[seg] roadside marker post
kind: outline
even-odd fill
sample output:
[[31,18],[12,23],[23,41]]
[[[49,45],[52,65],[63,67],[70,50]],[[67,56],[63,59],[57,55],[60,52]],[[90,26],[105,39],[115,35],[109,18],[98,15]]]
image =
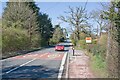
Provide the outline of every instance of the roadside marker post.
[[75,54],[74,47],[72,47],[73,52],[73,56],[75,55],[74,52]]

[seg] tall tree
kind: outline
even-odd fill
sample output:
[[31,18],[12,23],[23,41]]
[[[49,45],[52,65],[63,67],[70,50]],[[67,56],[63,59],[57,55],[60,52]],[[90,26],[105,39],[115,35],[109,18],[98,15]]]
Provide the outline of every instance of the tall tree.
[[[118,59],[120,59],[120,1],[118,2],[117,3],[117,8],[118,10],[116,22],[117,26],[116,24],[118,36],[117,43],[118,41],[118,51],[119,55],[118,53]],[[118,75],[120,75],[120,67],[118,67]],[[120,66],[120,60],[118,60],[118,66]],[[120,76],[118,77],[119,79],[120,77]]]
[[4,11],[2,18],[3,20],[3,24],[7,26],[8,27],[22,28],[27,29],[29,30],[30,28],[34,31],[35,31],[38,25],[36,19],[37,19],[35,14],[37,13],[34,13],[32,9],[29,8],[29,6],[27,6],[25,2],[21,3],[22,2],[9,2],[8,1],[7,6]]
[[34,13],[36,13],[37,16],[39,13],[40,8],[38,7],[37,6],[34,1],[35,0],[33,0],[29,2],[26,2],[26,6],[27,5],[32,9]]
[[[109,20],[110,24],[109,22],[110,25],[108,31],[109,31],[108,34],[108,44],[107,59],[106,57],[107,61],[107,66],[109,74],[109,77],[115,78],[119,78],[120,71],[119,70],[119,65],[120,63],[118,59],[119,59],[119,54],[120,56],[119,51],[119,47],[120,41],[119,43],[120,38],[119,34],[120,36],[120,30],[119,32],[120,26],[120,11],[119,13],[120,7],[120,1],[114,2],[116,1],[112,1],[111,3],[108,11],[104,11],[104,19],[105,19]],[[113,54],[114,52],[114,56]]]
[[71,33],[73,34],[70,35],[70,39],[71,39],[73,44],[76,46],[77,39],[75,38],[77,38],[75,34],[75,31]]
[[74,26],[75,31],[76,30],[75,34],[76,34],[78,41],[80,39],[80,35],[79,37],[80,31],[85,27],[81,27],[81,24],[86,23],[87,15],[85,8],[86,7],[79,7],[73,8],[69,7],[69,11],[64,13],[67,13],[68,16],[64,17],[65,16],[61,16],[58,18],[65,22],[69,23],[73,28]]
[[52,39],[54,43],[56,43],[60,42],[64,40],[64,36],[63,29],[59,26],[61,25],[55,25],[55,28]]
[[[47,14],[43,13],[44,14],[40,13],[39,14],[39,31],[41,35],[44,42],[41,43],[45,43],[42,45],[46,45],[49,41],[49,40],[52,36],[53,32],[53,27],[51,21],[51,20]],[[49,45],[49,44],[48,43],[48,45]]]
[[105,31],[107,27],[106,24],[107,23],[106,20],[105,21],[102,17],[103,15],[101,14],[103,14],[102,10],[97,11],[99,10],[95,10],[91,12],[91,17],[97,24],[97,29],[96,27],[97,33],[97,35],[100,35],[100,37],[103,30]]
[[2,18],[3,20],[3,24],[5,27],[9,27],[13,28],[11,27],[15,28],[26,29],[28,32],[29,37],[30,41],[31,41],[30,46],[32,45],[32,39],[33,35],[34,35],[39,32],[37,32],[38,27],[37,14],[34,10],[34,8],[33,10],[30,6],[31,3],[29,3],[29,6],[26,2],[22,2],[18,1],[19,2],[7,2],[7,7],[5,8]]

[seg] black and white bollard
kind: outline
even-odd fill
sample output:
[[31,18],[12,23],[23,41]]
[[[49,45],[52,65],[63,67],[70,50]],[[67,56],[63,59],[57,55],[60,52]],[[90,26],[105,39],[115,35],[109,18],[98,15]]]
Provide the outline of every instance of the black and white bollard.
[[75,52],[74,50],[74,47],[72,47],[73,53],[73,57]]

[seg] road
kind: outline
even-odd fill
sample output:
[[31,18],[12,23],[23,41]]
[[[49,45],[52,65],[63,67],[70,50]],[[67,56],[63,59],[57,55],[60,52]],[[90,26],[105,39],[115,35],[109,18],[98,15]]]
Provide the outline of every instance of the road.
[[50,47],[45,49],[43,49],[39,51],[32,52],[27,54],[13,57],[3,60],[1,60],[2,64],[2,74],[1,74],[3,79],[8,79],[15,78],[19,79],[24,78],[57,78],[58,76],[61,63],[62,59],[66,52],[68,52],[69,48],[69,43],[67,42],[63,43],[60,44],[66,45],[65,46],[65,51],[56,51],[55,52],[54,47]]

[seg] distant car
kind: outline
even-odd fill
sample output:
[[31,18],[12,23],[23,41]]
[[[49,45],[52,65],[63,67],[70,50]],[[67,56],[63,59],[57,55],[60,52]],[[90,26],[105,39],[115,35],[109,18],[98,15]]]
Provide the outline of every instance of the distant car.
[[55,47],[55,51],[64,51],[64,45],[56,45]]

